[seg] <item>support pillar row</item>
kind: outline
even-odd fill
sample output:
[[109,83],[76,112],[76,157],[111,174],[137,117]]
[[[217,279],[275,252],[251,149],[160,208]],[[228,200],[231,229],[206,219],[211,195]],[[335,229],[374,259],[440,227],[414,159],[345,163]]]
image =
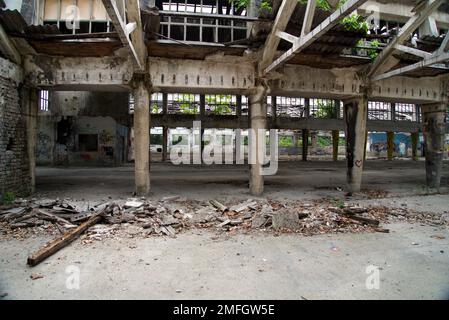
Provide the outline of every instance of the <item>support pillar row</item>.
[[348,190],[350,193],[355,192],[359,192],[361,189],[362,177],[364,164],[365,144],[367,129],[367,120],[368,100],[365,96],[345,101],[344,102],[344,116],[346,140],[347,173],[347,178]]
[[445,125],[446,104],[442,103],[437,104],[422,105],[423,127],[423,132],[425,144],[425,152],[426,160],[425,164],[426,168],[426,181],[427,187],[436,189],[438,190],[440,186],[442,170],[442,166],[444,151]]
[[150,114],[149,103],[150,93],[144,81],[140,81],[135,84],[134,93],[135,104],[134,111],[134,122],[135,162],[135,192],[137,196],[148,196],[150,189]]
[[252,156],[253,162],[250,166],[250,178],[249,185],[251,194],[258,196],[262,194],[264,189],[264,181],[262,173],[263,158],[261,155],[261,148],[265,149],[265,135],[261,132],[266,132],[267,126],[267,107],[266,103],[267,89],[262,85],[258,85],[254,90],[250,96],[250,126],[253,131],[255,138],[250,140],[254,145],[249,148],[255,152]]

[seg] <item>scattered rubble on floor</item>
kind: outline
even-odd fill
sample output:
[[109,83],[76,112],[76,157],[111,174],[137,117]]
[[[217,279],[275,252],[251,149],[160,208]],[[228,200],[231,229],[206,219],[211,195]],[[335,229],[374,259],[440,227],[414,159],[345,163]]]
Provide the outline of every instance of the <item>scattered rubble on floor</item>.
[[443,225],[449,223],[444,217],[430,214],[415,213],[406,208],[389,208],[381,206],[357,207],[330,199],[323,199],[307,203],[299,201],[284,203],[267,199],[226,202],[216,200],[202,201],[182,198],[176,195],[159,200],[152,200],[135,198],[101,203],[90,203],[83,201],[40,199],[42,200],[19,200],[9,207],[0,208],[0,222],[3,234],[19,237],[46,232],[52,235],[62,234],[76,228],[81,224],[100,211],[104,211],[100,223],[90,227],[82,237],[85,244],[111,237],[122,232],[130,237],[140,236],[161,235],[173,236],[186,228],[211,228],[227,231],[238,229],[259,229],[281,231],[292,231],[307,235],[335,232],[353,232],[372,231],[387,232],[379,225],[390,220],[402,220]]
[[[258,230],[281,232],[294,232],[309,236],[314,234],[361,232],[381,232],[388,233],[389,229],[379,226],[390,221],[407,221],[438,225],[449,225],[448,221],[441,216],[413,212],[405,208],[390,208],[379,206],[355,207],[340,200],[324,199],[307,203],[299,201],[284,203],[267,199],[225,202],[216,200],[202,201],[182,198],[176,195],[158,200],[151,200],[143,198],[136,198],[98,203],[90,203],[83,201],[40,199],[42,200],[19,200],[8,207],[0,207],[0,229],[4,236],[22,238],[35,234],[46,233],[62,237],[53,241],[48,252],[42,248],[40,254],[47,255],[58,250],[80,236],[83,245],[115,236],[138,237],[146,237],[155,235],[174,237],[178,233],[191,228],[211,228],[231,235],[240,230],[247,232]],[[39,261],[35,256],[32,261]]]

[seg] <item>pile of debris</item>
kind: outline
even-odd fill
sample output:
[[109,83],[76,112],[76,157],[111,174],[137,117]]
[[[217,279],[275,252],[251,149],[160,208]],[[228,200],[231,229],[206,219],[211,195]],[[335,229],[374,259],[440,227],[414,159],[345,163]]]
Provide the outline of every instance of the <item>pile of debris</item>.
[[283,203],[271,200],[249,200],[242,202],[232,202],[225,204],[216,200],[204,201],[190,200],[176,196],[163,198],[157,201],[137,198],[93,204],[85,202],[65,200],[22,200],[7,208],[0,208],[0,226],[4,234],[17,234],[24,235],[25,230],[59,231],[62,236],[48,244],[38,252],[29,258],[29,264],[33,266],[50,254],[55,252],[84,233],[83,243],[90,243],[115,234],[122,226],[134,228],[133,236],[165,235],[173,237],[183,230],[193,228],[212,228],[227,232],[258,230],[273,230],[277,232],[294,232],[307,235],[331,233],[378,232],[390,232],[379,225],[394,220],[403,220],[438,225],[449,224],[440,216],[411,213],[406,208],[394,209],[383,207],[360,207],[342,204],[336,205],[331,201],[322,200],[309,203],[299,202]]

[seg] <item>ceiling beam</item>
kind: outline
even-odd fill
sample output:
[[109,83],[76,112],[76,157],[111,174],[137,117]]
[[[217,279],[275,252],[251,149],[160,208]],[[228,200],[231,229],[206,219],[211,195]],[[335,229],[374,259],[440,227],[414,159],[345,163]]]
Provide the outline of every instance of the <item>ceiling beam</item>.
[[309,46],[337,24],[342,19],[367,1],[368,0],[350,0],[343,5],[343,6],[339,8],[326,19],[318,26],[306,35],[300,38],[293,44],[292,48],[287,51],[283,54],[268,67],[265,69],[265,73],[268,73],[279,67],[281,65],[285,63],[295,55]]
[[423,58],[428,58],[432,56],[432,53],[431,53],[417,49],[406,46],[405,45],[397,44],[395,47],[395,49],[403,52],[406,53]]
[[377,74],[380,68],[392,54],[398,44],[403,44],[420,25],[446,0],[427,0],[417,9],[420,10],[416,12],[401,29],[399,33],[382,51],[374,61],[371,66],[368,72],[368,77],[372,77]]
[[144,50],[145,46],[143,39],[140,14],[139,0],[130,0],[124,1],[125,8],[124,9],[126,15],[127,13],[129,22],[127,25],[126,20],[119,7],[116,0],[102,0],[108,14],[123,45],[128,48],[138,71],[145,71],[146,59],[146,50]]
[[261,71],[265,69],[273,60],[276,54],[279,45],[280,39],[277,34],[278,31],[285,31],[288,23],[298,3],[298,0],[283,0],[280,6],[275,20],[273,24],[271,33],[268,35],[267,39],[263,48],[262,60],[259,65],[259,70]]
[[301,36],[302,37],[309,33],[311,30],[312,25],[315,13],[316,6],[317,2],[316,0],[308,0],[306,9],[303,23],[302,27]]
[[406,67],[401,68],[393,70],[372,78],[373,81],[377,81],[382,80],[410,72],[437,64],[449,61],[449,53],[447,52],[445,53],[439,54],[432,56],[432,57]]
[[443,53],[449,51],[449,30],[446,34],[438,51],[438,53]]
[[298,37],[292,35],[288,33],[281,31],[277,31],[275,35],[282,39],[291,43],[295,43],[293,42],[297,41]]

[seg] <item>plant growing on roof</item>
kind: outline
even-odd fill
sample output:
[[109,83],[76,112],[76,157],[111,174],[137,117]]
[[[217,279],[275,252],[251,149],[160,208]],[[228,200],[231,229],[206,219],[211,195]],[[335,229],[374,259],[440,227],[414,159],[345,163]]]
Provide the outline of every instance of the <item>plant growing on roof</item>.
[[[245,9],[249,7],[251,0],[228,0],[229,3],[234,5],[236,9]],[[271,0],[262,0],[259,5],[259,11],[266,11],[271,12],[272,10],[272,5]]]

